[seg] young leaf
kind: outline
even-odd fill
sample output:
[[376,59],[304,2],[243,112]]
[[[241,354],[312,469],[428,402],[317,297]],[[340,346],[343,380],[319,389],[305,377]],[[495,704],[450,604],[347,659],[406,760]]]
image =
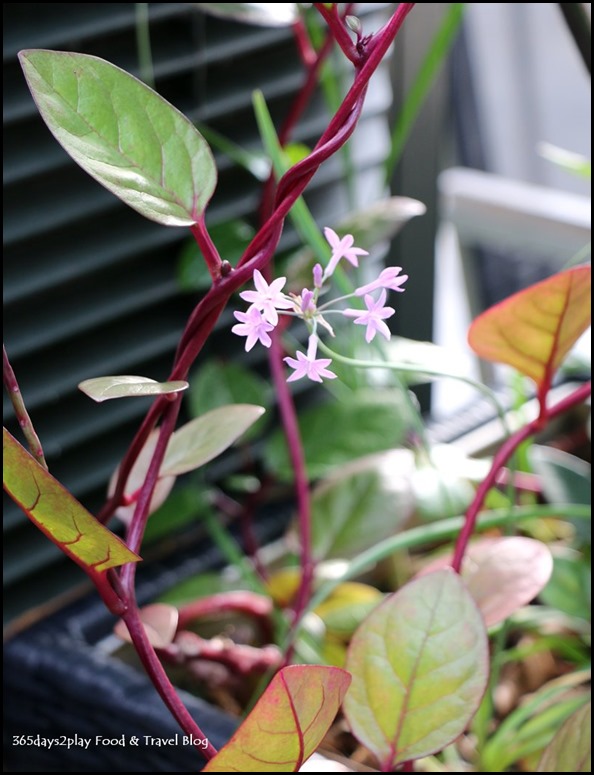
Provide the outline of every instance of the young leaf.
[[100,402],[117,398],[157,395],[176,393],[186,390],[189,385],[187,381],[173,381],[160,383],[149,378],[129,375],[107,376],[85,380],[78,385],[80,390],[95,401]]
[[3,428],[4,486],[7,492],[37,527],[66,554],[91,575],[97,575],[109,569],[126,563],[139,561],[140,557],[129,550],[123,542],[100,523],[49,473],[17,442],[7,430]]
[[203,11],[219,17],[262,26],[280,27],[292,25],[297,19],[299,14],[298,4],[292,3],[198,3],[194,4]]
[[[155,648],[165,648],[171,644],[176,634],[179,620],[179,611],[175,606],[162,603],[155,603],[140,608],[140,617],[151,645]],[[124,621],[119,619],[114,628],[114,634],[127,643],[132,642],[128,629]]]
[[313,754],[333,721],[350,683],[350,676],[343,670],[331,667],[298,665],[284,668],[278,672],[249,715],[232,738],[204,768],[203,772],[295,772],[307,758]]
[[263,407],[247,404],[236,404],[217,408],[189,422],[173,434],[169,442],[161,470],[160,476],[184,474],[205,464],[220,454],[238,439],[265,411]]
[[189,120],[173,106],[136,78],[106,61],[86,54],[31,49],[20,52],[19,57],[27,82],[40,113],[52,133],[70,156],[91,176],[143,216],[167,226],[191,226],[199,220],[216,187],[216,167],[208,144]]
[[[546,585],[551,576],[553,565],[552,553],[544,543],[529,538],[519,537],[489,538],[481,539],[470,545],[462,568],[462,576],[470,593],[476,601],[488,627],[492,626],[505,619],[535,598]],[[426,575],[451,564],[452,555],[447,555],[430,563],[419,575]]]
[[377,607],[354,635],[348,653],[346,668],[353,676],[351,688],[345,700],[344,710],[354,735],[378,757],[383,771],[393,771],[396,765],[441,750],[462,733],[478,708],[488,680],[488,641],[482,618],[463,582],[453,571],[443,570],[412,581]]
[[485,359],[510,365],[534,380],[541,389],[546,389],[557,369],[580,336],[590,326],[591,310],[590,294],[591,286],[591,266],[579,266],[557,274],[514,295],[484,312],[471,324],[468,337],[470,345],[479,356]]
[[589,703],[576,712],[566,721],[547,748],[540,761],[537,772],[591,772],[591,703]]

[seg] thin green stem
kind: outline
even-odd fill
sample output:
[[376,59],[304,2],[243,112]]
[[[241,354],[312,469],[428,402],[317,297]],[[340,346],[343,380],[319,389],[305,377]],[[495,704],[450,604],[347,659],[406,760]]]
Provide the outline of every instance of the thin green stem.
[[387,369],[404,374],[408,373],[433,377],[448,378],[455,379],[470,385],[483,394],[492,402],[499,418],[507,432],[507,423],[504,410],[494,393],[486,386],[464,375],[452,374],[440,369],[432,368],[425,365],[417,365],[404,363],[355,359],[337,353],[320,340],[318,344],[319,348],[333,359],[351,366],[360,368]]
[[[344,581],[355,578],[368,571],[381,561],[399,551],[429,545],[455,538],[463,527],[465,518],[460,516],[413,528],[381,541],[373,547],[361,553],[351,560],[340,575],[325,582],[321,585],[310,602],[307,610],[313,610],[319,605]],[[587,505],[563,504],[548,505],[550,504],[495,510],[478,518],[475,531],[481,531],[510,524],[514,525],[532,519],[562,516],[565,519],[591,519],[591,508]]]
[[153,64],[150,34],[149,12],[148,3],[135,3],[136,30],[136,39],[140,73],[141,78],[150,88],[155,88],[154,68]]
[[441,66],[457,36],[462,20],[466,3],[452,3],[446,12],[443,20],[425,56],[418,72],[407,93],[392,133],[391,149],[385,163],[385,176],[386,184],[390,181],[421,109],[438,73]]

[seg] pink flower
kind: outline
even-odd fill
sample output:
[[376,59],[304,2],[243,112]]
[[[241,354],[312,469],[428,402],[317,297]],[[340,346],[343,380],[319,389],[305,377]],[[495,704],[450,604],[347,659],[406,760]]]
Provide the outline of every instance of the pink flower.
[[235,311],[233,316],[241,322],[232,327],[232,332],[238,335],[247,337],[245,348],[246,351],[250,351],[259,340],[266,347],[271,347],[271,339],[267,332],[274,330],[274,325],[266,321],[263,315],[255,305],[251,305],[246,312]]
[[323,382],[322,378],[332,379],[337,378],[335,374],[326,368],[332,363],[331,359],[316,359],[317,345],[317,337],[313,334],[309,338],[307,356],[300,352],[296,352],[297,359],[287,357],[283,360],[294,370],[293,374],[287,378],[287,382],[291,382],[306,377],[317,382]]
[[358,255],[368,255],[368,252],[360,248],[354,247],[354,237],[350,234],[345,235],[341,240],[331,228],[327,227],[323,229],[325,236],[332,249],[332,255],[324,273],[324,277],[329,277],[334,271],[341,258],[346,258],[353,266],[358,267]]
[[293,302],[280,291],[286,283],[286,277],[281,277],[277,278],[269,285],[264,278],[259,270],[255,269],[253,277],[254,283],[256,287],[256,291],[245,291],[240,293],[240,297],[254,306],[262,312],[263,318],[274,326],[278,323],[278,316],[277,309],[289,309],[293,307]]
[[319,290],[322,286],[323,280],[323,270],[321,264],[316,263],[313,268],[313,275],[314,287]]
[[358,296],[362,296],[378,289],[383,288],[403,293],[405,289],[401,287],[408,279],[408,275],[398,276],[402,270],[402,267],[390,267],[383,270],[377,279],[357,289],[354,293]]
[[386,300],[387,294],[384,288],[376,302],[371,295],[367,294],[364,299],[367,309],[367,313],[360,310],[348,309],[343,312],[344,316],[355,318],[353,323],[367,326],[365,338],[368,343],[372,341],[378,331],[381,334],[389,341],[391,333],[384,320],[392,316],[396,311],[390,307],[384,307]]

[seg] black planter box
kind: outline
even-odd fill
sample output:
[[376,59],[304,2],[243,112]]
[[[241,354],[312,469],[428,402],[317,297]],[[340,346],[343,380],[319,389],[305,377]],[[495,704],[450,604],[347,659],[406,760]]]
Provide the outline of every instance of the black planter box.
[[[98,594],[94,593],[33,626],[6,642],[4,648],[4,772],[198,772],[205,763],[196,748],[184,740],[184,734],[143,672],[101,649],[97,644],[112,632],[115,619],[105,608]],[[198,573],[222,567],[221,557],[216,550],[203,544],[194,557],[187,556],[139,570],[137,590],[139,604],[146,604],[181,580]],[[211,743],[218,749],[227,741],[237,726],[237,720],[195,696],[180,692],[185,705]],[[286,515],[277,515],[262,521],[257,527],[262,541],[276,538],[286,523]],[[153,737],[168,741],[159,747]]]

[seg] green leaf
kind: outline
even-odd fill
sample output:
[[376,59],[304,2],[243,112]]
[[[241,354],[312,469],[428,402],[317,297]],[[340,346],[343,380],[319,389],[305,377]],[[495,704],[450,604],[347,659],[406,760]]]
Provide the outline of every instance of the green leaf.
[[[272,389],[270,383],[240,364],[233,362],[224,362],[212,359],[203,363],[192,375],[191,384],[188,394],[189,407],[192,415],[197,416],[211,410],[227,404],[240,403],[252,403],[269,408],[272,402]],[[255,423],[246,433],[245,440],[251,439],[260,433],[266,421],[264,417]]]
[[30,49],[20,52],[19,57],[27,82],[40,113],[52,133],[70,156],[91,176],[143,216],[166,226],[191,226],[200,219],[215,189],[217,177],[215,163],[207,143],[189,120],[173,106],[136,78],[106,61],[84,54]]
[[591,702],[574,713],[564,724],[545,751],[538,766],[537,772],[591,772]]
[[179,475],[200,467],[219,455],[230,446],[266,411],[263,407],[246,404],[236,404],[215,409],[189,422],[173,434],[169,442],[161,470],[160,476]]
[[413,453],[409,450],[399,449],[366,457],[343,466],[327,478],[312,492],[312,545],[316,560],[343,558],[349,559],[380,541],[398,532],[412,515],[414,508],[414,501],[409,478],[414,465]]
[[121,375],[119,376],[107,376],[85,380],[78,385],[80,390],[95,401],[100,402],[112,399],[119,398],[171,394],[186,390],[189,385],[187,381],[173,381],[160,383],[152,379],[139,376]]
[[410,582],[375,609],[353,637],[348,654],[346,668],[353,676],[352,684],[344,703],[345,714],[354,735],[378,757],[382,771],[393,771],[397,765],[443,749],[463,732],[478,708],[488,680],[488,641],[482,617],[460,578],[453,571],[443,570]]
[[471,325],[468,337],[470,345],[479,356],[488,360],[507,364],[533,379],[541,389],[549,385],[554,374],[570,350],[591,323],[591,266],[579,266],[557,274],[514,295],[484,312]]
[[277,673],[251,712],[228,743],[203,767],[203,772],[295,772],[307,758],[313,754],[331,725],[344,697],[350,682],[350,676],[342,669],[331,667],[297,665],[284,668]]
[[[486,625],[490,627],[506,619],[523,606],[532,601],[543,589],[551,577],[553,562],[550,550],[544,543],[526,537],[517,536],[498,538],[484,538],[471,543],[466,554],[462,568],[462,576],[468,590],[475,600],[485,620]],[[450,566],[454,555],[450,553],[435,560],[423,569],[421,576]]]
[[141,558],[130,550],[123,542],[100,523],[50,474],[17,442],[7,430],[3,428],[4,486],[7,492],[36,526],[67,555],[91,575],[98,575],[109,569],[131,562],[138,562]]
[[[325,403],[303,411],[300,415],[299,422],[309,476],[313,479],[322,477],[330,473],[332,469],[369,454],[397,447],[404,439],[407,427],[407,408],[404,397],[397,391],[359,390],[346,401]],[[293,473],[283,432],[278,429],[270,438],[264,451],[267,467],[286,482],[292,480]]]
[[573,617],[578,617],[589,623],[591,616],[591,564],[582,553],[566,547],[555,547],[553,551],[553,566],[552,575],[548,583],[541,593],[540,598],[543,603]]
[[[195,485],[192,485],[176,489],[151,515],[146,527],[143,539],[145,545],[158,541],[197,524],[207,511],[212,508],[212,502],[208,495],[208,491]],[[168,479],[168,477],[158,479],[157,486]]]
[[261,26],[282,27],[292,25],[297,19],[299,15],[298,4],[292,3],[277,4],[273,3],[198,3],[193,4],[204,12],[223,18],[227,18],[232,20]]
[[[218,224],[209,229],[210,236],[223,260],[235,265],[245,250],[255,233],[253,228],[246,222],[238,219]],[[212,284],[212,279],[195,239],[189,239],[185,245],[181,253],[177,269],[177,279],[180,287],[183,291],[190,292],[207,290]]]

